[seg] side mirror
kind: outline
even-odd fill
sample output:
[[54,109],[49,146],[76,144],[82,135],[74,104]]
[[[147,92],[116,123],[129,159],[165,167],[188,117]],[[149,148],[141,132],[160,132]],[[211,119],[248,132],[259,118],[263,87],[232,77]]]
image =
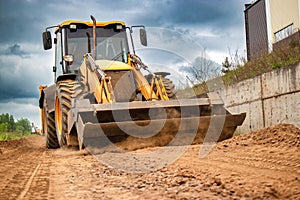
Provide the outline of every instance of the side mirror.
[[140,41],[143,46],[147,46],[147,39],[146,30],[143,28],[141,28],[140,31]]
[[52,42],[51,35],[50,31],[46,31],[44,32],[43,32],[42,36],[43,40],[43,44],[44,50],[47,50],[52,48]]

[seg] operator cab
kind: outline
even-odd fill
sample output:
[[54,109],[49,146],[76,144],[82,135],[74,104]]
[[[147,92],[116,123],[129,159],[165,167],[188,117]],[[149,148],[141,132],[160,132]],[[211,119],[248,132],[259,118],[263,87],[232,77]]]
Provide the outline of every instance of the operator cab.
[[[76,73],[78,69],[82,63],[84,54],[94,52],[93,39],[93,27],[87,24],[77,23],[70,23],[72,24],[67,24],[57,30],[56,34],[62,34],[61,43],[63,45],[57,45],[57,48],[62,48],[63,57],[65,70],[63,70],[67,73]],[[104,26],[97,26],[96,32],[97,38],[97,53],[96,58],[103,60],[114,60],[123,62],[127,63],[127,55],[129,51],[126,33],[125,25],[116,22],[115,24],[111,24]]]
[[[87,22],[72,20],[66,21],[57,26],[47,27],[46,31],[43,34],[43,42],[45,51],[52,48],[51,33],[47,30],[50,28],[56,28],[55,31],[56,38],[54,39],[55,49],[55,61],[54,72],[56,72],[56,77],[65,74],[77,74],[79,68],[83,61],[83,56],[87,53],[91,53],[94,57],[95,60],[102,60],[117,61],[125,63],[129,63],[128,56],[130,52],[128,38],[129,35],[132,45],[132,49],[134,54],[134,47],[131,34],[133,27],[140,27],[140,38],[142,45],[146,46],[147,44],[146,34],[144,26],[140,26],[126,27],[124,22],[120,21],[102,22],[96,22],[96,31],[97,43],[94,42],[93,31],[93,22]],[[94,55],[94,46],[96,43],[96,48],[97,56]]]
[[[94,52],[93,37],[93,24],[88,22],[72,21],[66,21],[57,27],[55,31],[56,37],[54,41],[55,45],[55,53],[56,51],[55,60],[55,66],[58,73],[62,68],[62,71],[57,74],[76,73],[82,63],[84,54]],[[117,22],[102,23],[98,21],[96,30],[97,40],[97,53],[96,58],[100,60],[110,60],[119,61],[125,63],[129,62],[127,56],[129,52],[125,23],[116,21]],[[44,49],[45,47],[45,41],[44,43]]]

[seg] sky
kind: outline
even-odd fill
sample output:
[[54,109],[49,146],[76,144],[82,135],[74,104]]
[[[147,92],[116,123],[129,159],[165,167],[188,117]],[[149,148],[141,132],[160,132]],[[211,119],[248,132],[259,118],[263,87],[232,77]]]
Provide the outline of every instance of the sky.
[[125,21],[128,26],[144,24],[149,37],[148,44],[148,49],[140,49],[140,54],[145,56],[146,61],[156,60],[157,66],[163,62],[159,59],[147,57],[147,53],[153,49],[160,49],[160,52],[171,52],[179,57],[192,61],[191,55],[197,56],[204,50],[210,59],[220,65],[229,54],[229,50],[234,51],[238,50],[240,54],[245,55],[244,4],[251,2],[244,0],[146,0],[91,0],[87,1],[77,0],[53,0],[49,1],[43,0],[0,0],[0,113],[11,113],[16,119],[27,118],[40,128],[40,121],[38,104],[39,92],[38,85],[51,85],[53,81],[52,67],[54,63],[53,50],[43,51],[41,34],[47,26],[57,25],[66,20],[72,19],[90,21],[91,14],[99,21],[105,21],[118,20]]

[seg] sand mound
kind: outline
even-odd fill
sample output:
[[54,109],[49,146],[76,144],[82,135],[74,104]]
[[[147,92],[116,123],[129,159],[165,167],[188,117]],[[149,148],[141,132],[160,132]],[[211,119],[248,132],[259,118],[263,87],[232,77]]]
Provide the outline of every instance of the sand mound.
[[300,147],[300,129],[293,125],[289,124],[279,124],[273,126],[267,127],[247,134],[243,134],[232,138],[228,140],[222,142],[217,146],[229,147],[233,147],[238,145],[242,146],[259,145],[265,145],[275,147]]
[[0,141],[0,148],[6,148],[13,149],[21,146],[24,145],[25,142],[26,144],[27,138],[18,138],[20,139],[15,139],[4,141]]
[[[246,134],[240,135],[219,143],[217,147],[235,147],[238,145],[242,146],[259,145],[267,145],[279,147],[300,147],[300,129],[293,125],[289,124],[277,124],[279,125],[272,126],[265,128]],[[125,140],[121,142],[116,144],[120,148],[131,151],[133,150],[151,147],[158,147],[168,145],[187,145],[191,144],[187,142],[185,137],[178,138],[180,142],[174,143],[170,143],[174,136],[173,134],[166,134],[160,135],[160,134],[150,138],[135,138],[130,136]],[[202,141],[196,143],[201,145]]]

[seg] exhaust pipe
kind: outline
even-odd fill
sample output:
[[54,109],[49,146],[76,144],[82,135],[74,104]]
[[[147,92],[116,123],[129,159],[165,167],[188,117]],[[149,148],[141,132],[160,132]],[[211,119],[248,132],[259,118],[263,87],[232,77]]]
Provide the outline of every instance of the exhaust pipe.
[[96,58],[97,54],[97,48],[96,50],[97,45],[97,41],[96,28],[96,20],[92,15],[90,16],[93,22],[93,37],[94,45],[93,43],[94,49],[94,60],[98,59]]

